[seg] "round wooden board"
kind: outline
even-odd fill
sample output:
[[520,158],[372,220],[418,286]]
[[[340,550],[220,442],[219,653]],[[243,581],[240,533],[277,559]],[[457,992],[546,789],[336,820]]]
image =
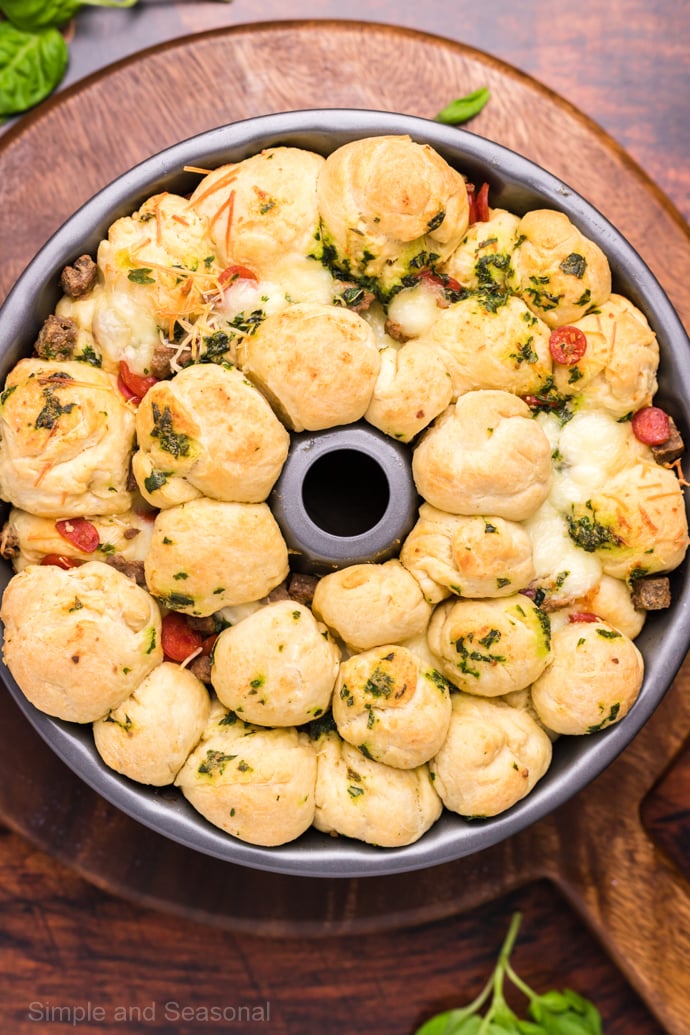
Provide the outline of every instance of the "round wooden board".
[[[470,128],[544,165],[594,203],[631,241],[663,283],[686,326],[690,325],[690,235],[678,212],[635,164],[602,130],[540,84],[489,56],[444,39],[394,27],[346,21],[287,21],[243,26],[188,37],[141,53],[65,91],[24,119],[0,139],[3,209],[0,225],[0,300],[41,244],[84,200],[133,164],[183,138],[227,122],[276,111],[325,106],[387,110],[431,117],[450,99],[485,85],[491,90],[491,101]],[[690,729],[690,669],[686,663],[658,711],[622,757],[599,779],[556,813],[509,841],[477,856],[431,870],[382,878],[307,880],[233,867],[171,843],[134,822],[91,791],[46,748],[7,695],[0,697],[0,817],[11,827],[100,886],[134,901],[233,929],[268,934],[332,934],[397,928],[456,914],[536,878],[549,877],[574,902],[631,981],[672,1033],[686,1032],[683,1004],[690,1001],[690,972],[676,964],[690,955],[690,899],[686,882],[657,851],[639,822],[640,803],[679,751]]]

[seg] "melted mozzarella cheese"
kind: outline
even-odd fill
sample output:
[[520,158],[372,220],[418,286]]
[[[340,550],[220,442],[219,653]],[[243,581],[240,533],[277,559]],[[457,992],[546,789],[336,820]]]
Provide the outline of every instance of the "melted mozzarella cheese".
[[535,584],[547,590],[551,602],[560,604],[587,594],[601,578],[602,568],[597,557],[577,547],[569,536],[566,519],[548,500],[533,516],[524,523],[532,542]]
[[398,326],[403,335],[408,339],[418,337],[430,328],[438,316],[437,293],[421,283],[413,287],[399,292],[393,299],[388,309],[388,315],[390,322]]

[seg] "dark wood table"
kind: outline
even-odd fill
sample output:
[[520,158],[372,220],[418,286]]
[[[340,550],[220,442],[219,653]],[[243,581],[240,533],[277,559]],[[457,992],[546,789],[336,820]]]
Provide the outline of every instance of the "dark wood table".
[[[598,1002],[608,1035],[685,1035],[688,1030],[690,929],[690,672],[687,661],[657,714],[613,767],[552,818],[495,850],[418,875],[331,882],[248,874],[162,843],[91,794],[32,738],[12,702],[0,703],[0,897],[0,1031],[7,1032],[205,1032],[266,1030],[280,1034],[408,1035],[432,1012],[471,1000],[484,982],[514,910],[525,916],[513,963],[535,989],[571,986]],[[690,328],[690,6],[630,0],[605,5],[585,0],[575,7],[536,0],[487,4],[350,0],[344,23],[341,4],[292,2],[287,23],[284,2],[266,0],[260,8],[263,27],[250,27],[258,12],[247,2],[142,2],[130,11],[84,10],[71,28],[71,69],[58,98],[5,128],[0,139],[0,298],[44,239],[89,192],[147,153],[209,124],[283,107],[350,104],[374,107],[380,83],[381,106],[430,116],[457,89],[453,74],[485,75],[497,93],[477,131],[514,143],[576,185],[621,225],[652,265]],[[376,49],[381,68],[368,68],[363,86],[351,78],[368,47]],[[136,108],[104,142],[102,124]],[[177,91],[166,97],[163,73],[177,72]],[[257,89],[272,56],[277,70]],[[88,164],[79,157],[93,144]]]

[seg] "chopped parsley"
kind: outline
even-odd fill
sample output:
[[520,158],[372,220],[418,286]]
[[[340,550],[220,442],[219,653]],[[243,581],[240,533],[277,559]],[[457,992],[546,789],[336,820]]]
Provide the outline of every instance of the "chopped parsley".
[[571,538],[578,546],[587,552],[592,553],[600,549],[612,549],[622,545],[622,540],[610,527],[598,521],[593,504],[590,499],[585,505],[589,513],[576,518],[573,512],[567,517],[568,531]]
[[148,284],[155,283],[155,278],[151,275],[153,271],[152,268],[141,267],[141,268],[130,269],[127,275],[129,281],[139,284]]
[[176,458],[188,456],[190,452],[190,439],[187,434],[174,432],[172,413],[170,407],[166,405],[161,411],[159,404],[152,402],[153,429],[151,431],[151,437],[158,439],[162,450],[169,453]]
[[558,265],[563,273],[574,276],[579,279],[583,278],[587,265],[586,259],[580,253],[572,252]]

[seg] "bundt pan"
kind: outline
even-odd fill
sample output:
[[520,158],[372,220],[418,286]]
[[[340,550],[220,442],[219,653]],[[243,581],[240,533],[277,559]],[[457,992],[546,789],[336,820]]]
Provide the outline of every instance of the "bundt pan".
[[[639,255],[602,215],[564,183],[521,156],[467,131],[411,116],[371,111],[338,109],[296,111],[259,117],[218,128],[180,143],[143,162],[99,192],[57,231],[20,277],[0,313],[0,371],[3,379],[19,358],[30,353],[39,328],[60,297],[59,278],[62,268],[84,252],[94,254],[112,221],[135,210],[148,196],[166,190],[185,195],[195,187],[199,176],[183,171],[186,166],[209,168],[246,158],[269,146],[291,145],[326,154],[354,138],[402,133],[431,146],[474,183],[489,183],[491,204],[521,214],[533,208],[557,208],[604,250],[612,269],[614,290],[624,295],[643,311],[658,336],[661,354],[657,403],[671,414],[686,441],[690,432],[690,342],[666,295]],[[94,748],[91,729],[54,720],[30,705],[5,667],[0,666],[3,685],[45,742],[80,778],[119,809],[160,834],[204,854],[244,866],[288,874],[319,877],[382,875],[430,867],[482,851],[539,820],[584,788],[625,749],[656,708],[675,677],[690,643],[689,607],[690,581],[686,562],[671,575],[672,604],[666,611],[652,612],[636,642],[644,657],[646,672],[642,690],[630,714],[610,729],[583,737],[564,737],[556,742],[550,770],[525,799],[495,818],[469,821],[448,812],[418,841],[405,848],[384,849],[310,830],[295,841],[276,848],[260,848],[238,840],[207,823],[173,788],[156,789],[137,784],[106,768]],[[388,553],[380,522],[391,521],[395,539],[408,527],[418,503],[398,487],[400,457],[384,450],[377,462],[376,437],[348,428],[343,439],[321,440],[320,453],[343,450],[363,475],[382,480],[388,480],[388,498],[402,498],[399,508],[383,502],[373,518],[353,519],[353,559],[380,559]],[[328,543],[314,538],[303,509],[291,499],[306,475],[299,456],[279,487],[283,497],[278,501],[302,547],[314,548],[315,568],[328,558]],[[12,574],[10,564],[2,561],[0,588],[4,589]],[[341,548],[348,529],[333,528]],[[310,495],[318,497],[318,484],[310,486]]]

